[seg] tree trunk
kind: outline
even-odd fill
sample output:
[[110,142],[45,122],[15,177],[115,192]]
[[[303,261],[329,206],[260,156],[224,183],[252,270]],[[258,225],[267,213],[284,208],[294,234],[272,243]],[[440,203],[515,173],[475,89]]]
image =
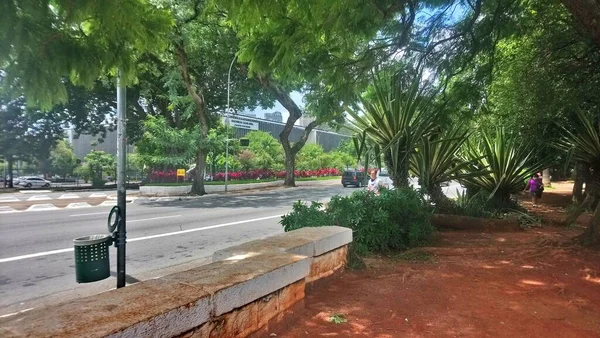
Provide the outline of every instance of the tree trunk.
[[[193,100],[195,105],[195,111],[200,127],[200,132],[202,140],[206,140],[208,136],[209,126],[208,118],[206,108],[206,103],[202,92],[198,90],[192,79],[190,74],[187,54],[182,41],[178,41],[180,42],[175,46],[177,55],[177,60],[180,67],[182,78],[188,93]],[[191,194],[203,195],[205,194],[204,181],[204,176],[207,152],[199,145],[196,155],[196,177],[192,186]]]
[[437,185],[435,185],[431,187],[428,187],[427,191],[431,201],[437,206],[439,207],[444,205],[448,203],[448,199],[446,195],[442,192],[441,186]]
[[573,203],[578,204],[580,204],[583,200],[583,193],[584,175],[582,165],[579,164],[575,166],[574,173],[574,184],[572,194],[572,199]]
[[293,155],[288,156],[286,152],[285,164],[286,174],[284,182],[284,186],[289,187],[294,187],[295,185],[295,177],[294,173],[295,167],[295,154]]
[[562,2],[573,16],[575,20],[580,26],[586,32],[595,44],[600,48],[600,1],[596,0],[562,0]]
[[[14,161],[11,155],[7,160],[8,170],[8,188],[14,188],[13,183],[13,165]],[[5,179],[6,181],[6,178]]]
[[[192,193],[198,195],[202,195],[206,194],[204,183],[204,169],[206,165],[206,153],[202,149],[198,149],[196,156],[196,168],[194,181],[192,187]],[[198,170],[198,168],[202,168],[202,170]]]
[[546,169],[544,169],[542,173],[542,181],[545,186],[551,186],[551,184],[550,169],[548,168]]
[[408,161],[400,161],[395,167],[392,160],[392,156],[391,151],[387,151],[385,155],[385,162],[389,173],[395,187],[399,188],[402,187],[406,188],[410,186],[408,181],[409,165]]
[[578,217],[582,215],[586,210],[591,209],[597,209],[598,202],[600,199],[599,192],[600,194],[600,177],[597,170],[593,170],[593,174],[588,176],[588,180],[586,180],[586,192],[585,197],[582,203],[570,213],[568,215],[565,221],[565,225],[569,225],[575,223]]
[[600,245],[600,202],[596,207],[593,216],[590,221],[587,230],[582,237],[583,243],[589,245]]
[[258,76],[256,79],[263,87],[270,91],[281,105],[289,112],[289,116],[283,129],[279,136],[279,139],[283,147],[285,156],[286,176],[283,186],[290,187],[295,187],[295,157],[305,144],[312,130],[321,123],[318,119],[310,123],[305,127],[304,132],[298,141],[292,145],[289,138],[296,121],[301,118],[303,112],[293,100],[288,91],[268,77],[262,76]]

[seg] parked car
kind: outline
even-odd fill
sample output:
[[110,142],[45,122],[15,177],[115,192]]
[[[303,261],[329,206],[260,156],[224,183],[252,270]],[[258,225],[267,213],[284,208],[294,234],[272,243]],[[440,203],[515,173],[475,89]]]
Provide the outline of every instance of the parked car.
[[343,174],[341,180],[342,186],[346,187],[349,185],[355,186],[360,188],[362,186],[367,184],[367,179],[368,179],[367,175],[363,172],[358,170],[346,170]]
[[39,177],[20,177],[19,180],[19,185],[25,187],[29,188],[36,187],[50,187],[51,182]]
[[394,187],[393,182],[388,172],[384,167],[383,169],[379,170],[377,174],[377,176],[379,179],[382,185],[388,189],[392,190]]

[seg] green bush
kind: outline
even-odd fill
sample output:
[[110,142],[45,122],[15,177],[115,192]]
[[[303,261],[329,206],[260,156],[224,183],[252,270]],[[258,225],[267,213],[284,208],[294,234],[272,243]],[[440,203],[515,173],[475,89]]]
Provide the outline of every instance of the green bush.
[[324,210],[321,203],[314,202],[310,205],[306,205],[300,202],[294,204],[292,212],[283,216],[281,222],[286,232],[304,227],[311,227],[333,225],[347,227],[353,230],[353,247],[359,255],[363,256],[372,253],[384,253],[394,250],[406,249],[424,244],[430,239],[433,233],[433,228],[430,222],[430,211],[420,194],[411,189],[397,189],[392,191],[382,190],[379,197],[365,191],[357,191],[347,197],[334,196]]
[[106,180],[105,180],[98,178],[93,178],[92,181],[92,187],[95,188],[103,188],[105,186]]

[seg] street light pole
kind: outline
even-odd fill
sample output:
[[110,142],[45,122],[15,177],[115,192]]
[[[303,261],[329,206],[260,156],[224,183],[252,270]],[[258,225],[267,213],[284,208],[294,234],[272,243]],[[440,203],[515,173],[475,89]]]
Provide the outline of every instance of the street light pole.
[[[226,119],[226,124],[229,125],[230,121],[229,122],[230,102],[230,80],[232,67],[237,57],[237,55],[235,55],[231,62],[228,73],[227,86],[227,96]],[[228,152],[229,138],[227,134],[226,143],[226,151],[225,174],[225,193],[229,192],[228,191],[228,164],[229,150]]]
[[126,251],[125,253],[126,239],[126,188],[125,184],[126,164],[126,119],[126,88],[123,84],[121,71],[119,70],[117,81],[117,202],[121,223],[118,227],[116,243],[117,251],[117,288],[124,287],[126,274],[125,265]]

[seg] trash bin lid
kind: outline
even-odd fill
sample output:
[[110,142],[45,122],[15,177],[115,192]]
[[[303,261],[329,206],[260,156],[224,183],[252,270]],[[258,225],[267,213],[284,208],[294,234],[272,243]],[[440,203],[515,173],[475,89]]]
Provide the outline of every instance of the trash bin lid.
[[100,235],[91,235],[77,238],[73,239],[73,242],[75,246],[80,246],[97,244],[105,242],[107,238],[111,237],[110,235],[102,234]]

